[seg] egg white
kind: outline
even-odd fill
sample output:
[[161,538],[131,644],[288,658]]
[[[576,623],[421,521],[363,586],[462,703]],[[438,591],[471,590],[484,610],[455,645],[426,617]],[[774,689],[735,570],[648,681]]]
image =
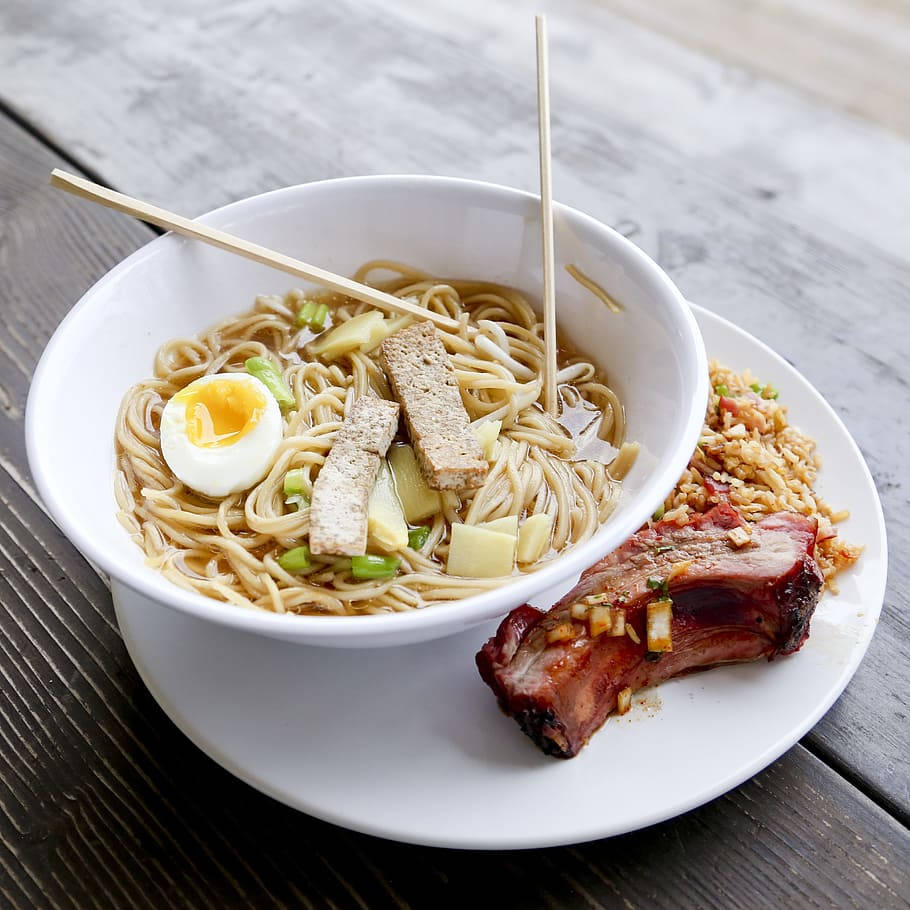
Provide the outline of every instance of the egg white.
[[173,397],[163,408],[160,425],[160,439],[162,455],[172,472],[187,486],[209,497],[220,497],[248,489],[264,477],[270,467],[283,436],[283,425],[279,405],[263,383],[251,375],[243,373],[227,373],[206,376],[194,381],[188,388],[219,380],[243,383],[255,388],[265,402],[265,409],[257,425],[233,444],[216,447],[198,447],[191,442],[187,433],[186,402]]

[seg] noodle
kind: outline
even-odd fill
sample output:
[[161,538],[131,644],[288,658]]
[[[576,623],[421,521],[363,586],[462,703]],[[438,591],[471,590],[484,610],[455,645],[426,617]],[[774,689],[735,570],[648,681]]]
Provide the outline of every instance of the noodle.
[[582,272],[574,264],[568,264],[565,268],[569,275],[575,279],[581,285],[589,290],[603,302],[612,312],[617,313],[622,312],[622,307],[608,294],[604,288]]
[[[401,550],[401,571],[392,579],[357,581],[351,573],[349,559],[314,555],[310,569],[290,575],[276,558],[308,536],[309,510],[287,511],[283,489],[284,475],[292,468],[301,469],[309,491],[355,398],[368,394],[392,397],[376,351],[354,351],[331,363],[301,359],[300,352],[313,337],[311,330],[295,326],[296,313],[305,298],[329,304],[333,327],[369,309],[368,305],[337,294],[299,291],[258,297],[252,310],[225,321],[194,338],[179,338],[162,345],[154,360],[154,377],[137,384],[125,395],[116,424],[118,518],[146,555],[146,561],[179,586],[240,606],[290,613],[355,614],[414,610],[433,602],[457,599],[500,585],[503,579],[449,577],[444,571],[452,523],[476,524],[504,516],[546,513],[553,521],[552,547],[537,563],[521,566],[522,573],[539,569],[566,548],[588,539],[616,508],[622,479],[638,450],[624,441],[625,423],[621,404],[594,363],[578,355],[560,361],[559,388],[564,407],[583,408],[598,420],[598,435],[618,452],[612,465],[576,456],[572,434],[538,405],[544,356],[542,326],[527,301],[513,289],[478,281],[444,281],[397,262],[375,261],[362,265],[353,278],[364,283],[377,271],[393,272],[397,277],[374,285],[459,321],[458,331],[439,331],[457,377],[464,405],[473,424],[502,419],[502,430],[485,484],[479,490],[442,494],[442,511],[433,517],[424,551]],[[159,427],[163,406],[179,389],[206,374],[243,371],[247,357],[272,356],[296,398],[298,408],[286,414],[283,440],[266,477],[252,489],[213,501],[187,488],[170,471],[160,452]]]

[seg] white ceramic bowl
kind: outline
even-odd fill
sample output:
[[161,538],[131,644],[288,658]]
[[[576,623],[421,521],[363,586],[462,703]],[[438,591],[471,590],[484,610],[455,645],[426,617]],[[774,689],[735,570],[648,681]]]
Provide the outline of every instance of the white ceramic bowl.
[[[700,333],[686,303],[664,272],[634,245],[608,227],[571,208],[556,205],[558,323],[575,345],[603,365],[627,410],[628,438],[641,442],[641,452],[625,483],[619,507],[592,539],[554,560],[548,567],[483,594],[413,612],[365,617],[294,616],[244,610],[180,589],[143,563],[143,555],[115,518],[113,426],[122,395],[135,382],[150,373],[156,348],[171,337],[195,334],[212,323],[249,307],[257,293],[282,292],[297,283],[287,275],[172,234],[156,239],[122,262],[89,290],[60,325],[43,354],[32,383],[25,421],[30,468],[46,505],[66,535],[85,556],[116,579],[160,604],[213,622],[290,641],[317,645],[361,647],[395,645],[440,637],[500,616],[526,600],[545,606],[548,590],[571,583],[579,573],[634,532],[656,508],[683,470],[699,436],[707,394],[707,363]],[[515,286],[535,299],[542,285],[538,198],[511,188],[458,179],[418,176],[379,176],[333,180],[286,188],[231,204],[204,217],[206,222],[345,275],[372,257],[397,259],[441,275],[482,278]],[[577,264],[626,307],[615,315],[563,271],[567,263]]]

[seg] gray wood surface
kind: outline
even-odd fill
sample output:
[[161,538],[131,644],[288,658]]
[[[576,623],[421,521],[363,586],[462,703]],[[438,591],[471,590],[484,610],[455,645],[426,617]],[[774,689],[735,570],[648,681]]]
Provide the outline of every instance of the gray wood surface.
[[0,119],[0,240],[3,253],[0,287],[7,341],[18,341],[0,375],[9,402],[0,424],[5,481],[0,488],[0,708],[0,903],[20,909],[41,906],[238,906],[434,907],[438,906],[597,907],[900,907],[909,904],[910,836],[900,823],[800,745],[749,783],[707,806],[649,830],[578,847],[520,853],[470,853],[408,847],[342,831],[285,808],[237,781],[197,750],[173,727],[144,688],[120,642],[106,586],[38,507],[24,473],[20,423],[30,370],[40,348],[76,293],[152,234],[150,230],[52,192],[43,180],[59,159],[7,120]]
[[[665,266],[689,297],[731,318],[775,347],[815,383],[844,418],[870,462],[885,504],[891,545],[890,583],[882,620],[865,662],[843,696],[800,747],[734,793],[671,823],[598,844],[525,854],[469,854],[409,848],[352,835],[287,810],[236,782],[182,739],[144,691],[119,641],[106,587],[42,513],[25,468],[22,421],[28,379],[41,348],[66,310],[92,281],[153,234],[146,228],[50,191],[43,181],[60,158],[5,118],[0,123],[0,598],[0,890],[11,906],[242,905],[429,906],[493,901],[520,906],[905,906],[910,900],[910,725],[908,721],[908,521],[901,452],[907,433],[906,295],[910,280],[906,191],[910,143],[684,50],[581,2],[551,19],[556,196],[619,226]],[[70,7],[10,0],[0,6],[0,100],[72,156],[121,188],[191,213],[258,190],[337,174],[394,171],[457,173],[534,188],[533,45],[528,17],[502,2],[415,7],[198,4],[192,15],[177,3],[115,11],[97,0]],[[821,177],[816,142],[831,153]]]
[[[225,5],[217,0],[162,0],[144,5],[95,0],[60,5],[48,0],[5,0],[0,6],[0,71],[3,100],[120,189],[192,215],[255,192],[324,177],[366,173],[437,173],[491,180],[533,190],[537,187],[533,12],[549,9],[555,197],[608,222],[626,220],[638,226],[636,241],[653,255],[665,230],[700,233],[698,220],[741,222],[773,211],[814,231],[838,226],[862,247],[873,245],[906,260],[910,238],[906,207],[906,176],[910,169],[910,142],[878,126],[814,102],[784,86],[707,58],[621,18],[595,0],[552,0],[533,4],[494,0],[396,0],[337,0],[330,4],[276,0]],[[735,192],[735,205],[718,207],[713,200],[718,183]]]
[[649,28],[706,51],[713,56],[800,87],[835,106],[857,112],[910,135],[910,83],[894,76],[906,67],[910,43],[910,6],[902,0],[753,0],[747,3],[724,0],[662,0],[658,3],[642,3],[635,0],[603,0],[611,8]]

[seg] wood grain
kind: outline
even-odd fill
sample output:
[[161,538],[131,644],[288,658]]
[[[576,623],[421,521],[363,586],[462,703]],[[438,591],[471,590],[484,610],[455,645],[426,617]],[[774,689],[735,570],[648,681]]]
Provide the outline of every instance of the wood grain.
[[[593,56],[576,22],[551,17],[557,142],[556,194],[613,222],[658,257],[688,293],[769,341],[815,381],[854,431],[879,483],[889,521],[892,561],[885,613],[869,655],[846,693],[805,742],[820,760],[800,746],[738,790],[671,823],[582,847],[513,854],[475,854],[407,847],[351,834],[288,810],[239,783],[191,746],[161,713],[136,676],[116,631],[107,588],[41,511],[25,469],[22,422],[27,383],[40,349],[72,302],[114,263],[151,236],[150,230],[52,193],[44,184],[50,168],[63,162],[0,117],[0,643],[0,905],[14,907],[401,907],[487,905],[534,907],[907,907],[910,893],[908,832],[882,805],[907,822],[910,803],[907,642],[910,529],[899,440],[907,438],[906,294],[910,273],[895,241],[907,220],[857,243],[850,224],[823,225],[826,201],[814,202],[801,183],[760,193],[777,164],[789,167],[800,129],[785,131],[768,171],[742,174],[730,154],[705,167],[706,146],[677,149],[671,127],[646,122],[621,76],[613,99],[591,108],[606,57],[647,68],[636,56],[653,40],[594,11],[586,25],[604,50]],[[505,4],[492,4],[482,30],[480,4],[470,0],[454,11],[347,7],[293,10],[280,4],[183,10],[110,13],[94,1],[41,16],[41,6],[12,0],[0,7],[0,89],[75,154],[132,186],[155,182],[177,206],[193,195],[200,209],[253,190],[343,171],[449,169],[533,187],[533,94],[520,94],[533,72],[517,73],[511,55],[531,49],[512,40]],[[714,117],[739,106],[730,134],[757,112],[769,128],[807,111],[820,134],[878,154],[892,147],[826,113],[755,84],[735,90],[711,65],[674,51],[647,71],[706,94],[705,109]],[[885,197],[904,147],[882,163],[877,189],[844,182],[847,201]],[[376,142],[351,144],[337,134],[337,114],[356,110]],[[256,83],[274,114],[261,120],[236,108]],[[573,56],[570,71],[557,78],[556,49]],[[301,24],[313,38],[299,68]],[[443,116],[431,110],[441,97],[454,98]],[[803,178],[812,158],[795,156]],[[743,145],[749,162],[762,142]],[[837,773],[871,793],[877,806]],[[690,124],[711,122],[704,110]]]
[[9,483],[0,496],[0,671],[4,679],[0,694],[0,895],[9,908],[58,907],[462,907],[466,906],[707,908],[806,907],[905,907],[910,905],[910,836],[902,826],[799,746],[748,784],[695,812],[642,832],[577,847],[515,853],[473,853],[410,847],[350,833],[285,808],[236,780],[193,747],[165,717],[137,677],[114,626],[107,589],[23,490]]
[[[603,219],[638,223],[637,241],[652,253],[657,247],[656,225],[644,207],[668,210],[662,226],[674,224],[679,207],[697,205],[718,182],[732,188],[746,210],[776,212],[808,227],[829,222],[859,241],[906,258],[910,235],[906,211],[910,142],[880,127],[817,103],[785,86],[699,54],[631,22],[595,0],[547,0],[523,9],[506,0],[417,3],[341,0],[327,6],[282,0],[225,5],[214,0],[195,0],[192,15],[180,0],[114,7],[106,0],[60,5],[47,0],[6,0],[0,7],[0,96],[114,186],[190,215],[278,185],[360,173],[437,173],[480,178],[536,190],[532,13],[549,12],[555,197]],[[656,167],[664,176],[651,187]]]
[[910,135],[910,92],[907,81],[894,76],[905,69],[910,51],[910,8],[896,0],[857,3],[853,0],[743,0],[663,0],[659,3],[639,3],[632,0],[605,0],[609,7],[652,29],[708,51],[712,56],[748,67],[774,79],[788,82],[829,102]]
[[28,374],[39,347],[74,295],[151,233],[145,228],[52,194],[43,181],[54,159],[19,129],[0,120],[0,266],[0,293],[18,331],[21,369],[4,359],[3,380],[12,406],[0,415],[5,475],[0,491],[0,715],[0,894],[8,907],[386,907],[491,905],[528,907],[777,907],[789,902],[809,907],[906,907],[910,837],[898,823],[799,746],[739,790],[675,821],[635,834],[574,848],[514,854],[457,852],[409,847],[351,834],[286,809],[235,780],[194,748],[166,719],[135,674],[117,633],[107,588],[38,507],[22,470],[21,419]]
[[[574,0],[554,9],[550,22],[556,196],[616,226],[657,259],[690,297],[755,333],[795,364],[833,404],[861,445],[883,497],[891,540],[891,579],[880,628],[854,682],[808,739],[809,745],[910,823],[910,668],[903,656],[910,631],[907,497],[903,461],[893,442],[909,435],[906,287],[910,286],[910,228],[905,205],[910,143],[673,45],[598,7]],[[535,188],[533,46],[530,23],[505,3],[465,0],[456,7],[356,4],[321,7],[199,4],[198,18],[187,18],[175,0],[114,16],[100,0],[40,16],[41,3],[12,0],[0,8],[0,86],[7,98],[112,181],[184,209],[203,209],[258,190],[337,174],[426,170],[464,174]],[[0,351],[10,345],[20,371],[27,370],[27,344],[0,338]],[[880,412],[888,413],[889,432],[881,432]]]

